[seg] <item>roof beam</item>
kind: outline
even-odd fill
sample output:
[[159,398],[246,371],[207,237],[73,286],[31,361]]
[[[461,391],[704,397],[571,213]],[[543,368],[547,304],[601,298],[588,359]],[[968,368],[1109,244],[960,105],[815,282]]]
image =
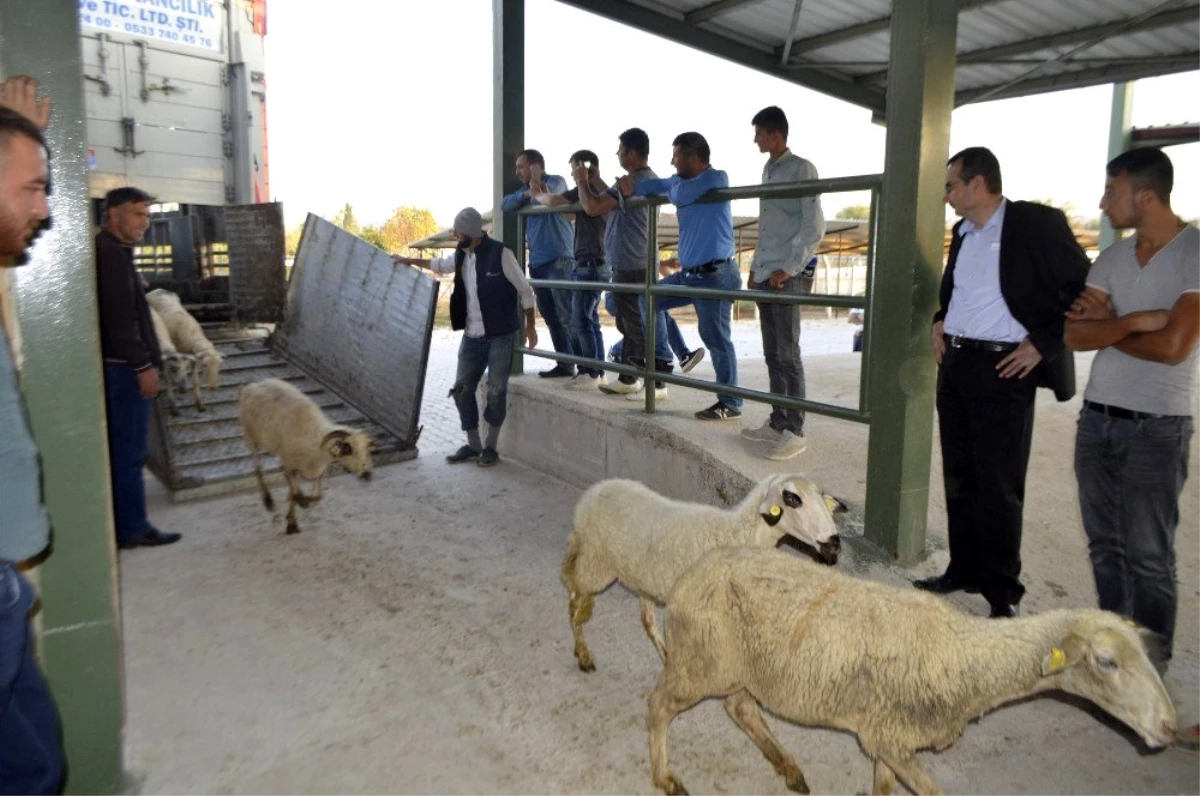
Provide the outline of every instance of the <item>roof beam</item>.
[[785,41],[780,61],[781,65],[786,65],[790,56],[791,47],[797,31],[803,3],[803,0],[795,0],[793,14],[788,35]]
[[[957,59],[959,65],[988,63],[1014,56],[1106,37],[1116,32],[1130,33],[1195,22],[1200,4],[1193,4],[1183,8],[1164,11],[1148,17],[1135,25],[1126,26],[1128,21],[1118,21],[1019,41],[960,54]],[[881,83],[886,80],[887,70],[882,69],[855,77],[857,83]]]
[[780,65],[778,53],[768,49],[760,49],[734,41],[726,36],[702,28],[681,24],[682,16],[661,13],[625,0],[558,0],[563,4],[616,21],[652,34],[702,51],[860,106],[881,114],[885,107],[884,92],[879,88],[855,85],[852,81],[813,71],[795,74]]
[[760,2],[763,0],[718,0],[684,14],[683,21],[690,25],[697,25],[727,13],[741,6],[756,2]]
[[1096,67],[1091,69],[1070,71],[1051,76],[1011,83],[986,86],[958,92],[955,98],[956,108],[982,99],[994,100],[1110,83],[1118,83],[1163,75],[1196,70],[1200,57],[1200,51],[1180,55],[1192,60],[1185,63],[1165,66],[1160,63],[1135,63],[1118,67]]
[[[891,14],[885,16],[800,40],[793,43],[791,50],[793,56],[888,30],[891,24]],[[959,13],[978,7],[1001,1],[1002,0],[959,0]]]

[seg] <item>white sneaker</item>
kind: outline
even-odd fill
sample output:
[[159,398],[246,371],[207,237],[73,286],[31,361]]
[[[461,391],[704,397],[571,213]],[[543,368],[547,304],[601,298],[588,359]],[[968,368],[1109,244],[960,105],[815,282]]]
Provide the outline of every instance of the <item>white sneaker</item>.
[[781,432],[771,427],[769,418],[764,420],[761,426],[754,428],[742,428],[740,433],[743,438],[754,441],[775,443],[779,441],[782,435]]
[[632,383],[626,383],[619,380],[608,384],[600,385],[598,389],[607,394],[634,394],[639,393],[642,389],[643,383],[640,378]]
[[[656,401],[668,401],[669,397],[667,385],[664,384],[655,388],[655,397]],[[632,394],[626,395],[626,400],[633,401],[645,401],[645,396],[640,392]]]
[[803,434],[799,435],[794,434],[786,429],[779,437],[778,442],[771,447],[766,454],[766,458],[778,461],[790,459],[802,454],[807,448],[806,440]]
[[582,373],[577,375],[565,384],[564,388],[568,390],[579,391],[589,391],[596,390],[602,382],[601,377]]

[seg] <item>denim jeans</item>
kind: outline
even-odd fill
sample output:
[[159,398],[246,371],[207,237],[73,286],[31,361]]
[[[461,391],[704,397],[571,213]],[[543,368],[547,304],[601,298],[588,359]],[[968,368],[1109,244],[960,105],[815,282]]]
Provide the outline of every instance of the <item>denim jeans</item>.
[[456,378],[451,394],[459,412],[462,431],[470,431],[479,427],[479,411],[476,391],[486,368],[488,375],[486,404],[483,419],[492,427],[500,427],[506,416],[507,387],[513,351],[518,332],[508,334],[491,338],[463,336],[460,345]]
[[[539,313],[548,329],[555,352],[574,355],[578,353],[574,336],[569,326],[571,317],[571,294],[575,291],[563,290],[552,290],[548,288],[535,288],[535,295]],[[569,280],[574,269],[574,260],[570,258],[559,258],[550,262],[530,267],[529,272],[533,279],[542,279]],[[573,371],[575,366],[561,361],[560,366]]]
[[[562,291],[571,293],[571,325],[577,347],[576,355],[604,361],[605,351],[598,313],[601,292],[593,290],[578,290],[576,291]],[[612,269],[605,265],[581,265],[577,264],[571,276],[572,281],[610,283],[612,278]],[[595,377],[602,376],[602,369],[581,366],[579,371]]]
[[148,455],[148,442],[151,400],[141,397],[136,372],[128,366],[104,364],[104,373],[109,453],[117,542],[141,536],[151,530],[146,514],[143,468]]
[[30,630],[29,613],[35,598],[32,588],[10,563],[0,562],[0,794],[47,794],[59,792],[63,780],[65,764],[59,720],[51,694],[35,660],[33,639]]
[[[690,297],[664,296],[657,301],[656,308],[663,311],[678,307],[694,304],[697,315],[700,336],[710,354],[718,383],[733,386],[737,386],[737,359],[731,336],[731,319],[733,302],[729,300],[698,300]],[[714,273],[702,274],[687,270],[682,270],[660,280],[659,284],[711,289],[734,290],[740,289],[742,281],[736,262],[731,259],[724,261]],[[743,399],[732,395],[718,394],[718,401],[732,408],[740,408]]]
[[[757,303],[765,360],[768,372],[770,391],[776,395],[805,399],[805,376],[799,343],[801,314],[799,305]],[[773,406],[769,421],[771,427],[777,431],[788,431],[802,436],[805,417],[801,410]],[[768,282],[755,283],[752,289],[799,295],[811,294],[812,280],[793,276],[785,281],[779,291],[774,291]]]
[[1179,520],[1178,500],[1187,476],[1188,446],[1193,433],[1193,418],[1182,416],[1136,420],[1111,417],[1084,407],[1079,417],[1075,453],[1075,466],[1082,519],[1101,608],[1126,615],[1162,637],[1165,657],[1171,657],[1177,605],[1174,539]]

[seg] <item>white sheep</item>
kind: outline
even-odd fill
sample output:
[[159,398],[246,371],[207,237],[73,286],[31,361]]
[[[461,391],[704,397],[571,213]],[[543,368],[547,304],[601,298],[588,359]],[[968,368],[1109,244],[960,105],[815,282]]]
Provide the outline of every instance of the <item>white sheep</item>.
[[207,376],[207,388],[211,391],[217,390],[222,356],[204,334],[201,326],[183,307],[177,295],[164,289],[155,289],[145,294],[150,307],[159,313],[168,330],[176,349],[180,352],[196,356],[204,366]]
[[[253,455],[256,475],[262,492],[265,507],[270,511],[274,509],[274,502],[264,480],[259,448],[280,458],[290,491],[286,533],[299,533],[295,507],[306,508],[320,500],[322,478],[331,463],[337,461],[346,471],[359,475],[362,480],[370,480],[372,475],[371,437],[368,433],[330,422],[317,405],[292,384],[278,379],[269,379],[250,383],[242,388],[239,400],[239,418],[243,428],[245,443]],[[315,493],[310,496],[303,495],[297,479],[301,476],[315,483]]]
[[739,504],[727,510],[706,505],[673,500],[657,494],[639,482],[625,479],[607,479],[591,486],[578,501],[574,514],[574,531],[568,539],[568,548],[561,570],[561,580],[569,595],[569,616],[575,642],[574,653],[583,672],[596,669],[583,635],[582,625],[591,618],[595,594],[600,593],[616,580],[639,595],[643,626],[661,656],[665,648],[655,620],[655,604],[664,602],[676,579],[706,552],[717,547],[749,545],[772,548],[787,534],[819,550],[825,560],[834,564],[841,546],[832,510],[846,508],[837,499],[825,495],[803,475],[773,475],[759,482]]
[[150,313],[163,361],[163,376],[166,389],[168,408],[171,415],[178,415],[176,403],[176,391],[178,387],[191,386],[197,411],[207,411],[199,387],[198,371],[199,361],[195,356],[178,352],[172,340],[169,331],[162,317],[154,308],[150,307]]
[[649,699],[648,725],[654,784],[668,794],[686,793],[667,761],[667,729],[674,716],[709,696],[722,696],[729,716],[752,739],[794,792],[809,793],[801,769],[765,725],[759,706],[798,724],[842,729],[856,734],[864,751],[875,761],[874,793],[889,793],[897,777],[916,793],[942,793],[938,785],[914,756],[918,750],[947,748],[960,736],[967,722],[1003,704],[1041,691],[1060,690],[1091,700],[1136,731],[1150,747],[1162,747],[1173,740],[1177,714],[1138,632],[1125,618],[1098,610],[1058,610],[1027,618],[997,620],[971,616],[949,602],[929,594],[858,580],[793,556],[749,548],[714,550],[680,578],[666,601],[667,655],[662,673]]

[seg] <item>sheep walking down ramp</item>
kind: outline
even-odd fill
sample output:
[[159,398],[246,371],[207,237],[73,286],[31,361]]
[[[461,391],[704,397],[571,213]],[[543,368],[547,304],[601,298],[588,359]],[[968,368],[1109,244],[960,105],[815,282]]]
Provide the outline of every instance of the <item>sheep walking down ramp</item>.
[[[264,478],[259,449],[279,457],[289,488],[289,504],[286,534],[299,533],[296,508],[307,508],[321,500],[323,476],[333,462],[338,462],[346,471],[359,475],[362,480],[370,480],[372,475],[372,439],[369,433],[331,422],[311,399],[292,384],[277,378],[247,383],[239,397],[239,417],[243,428],[244,440],[253,457],[256,475],[267,511],[273,511],[274,503]],[[301,476],[315,483],[314,494],[304,495],[297,480]]]
[[803,475],[771,475],[755,486],[739,504],[728,510],[665,498],[635,480],[607,479],[591,486],[576,504],[573,529],[561,570],[561,580],[568,593],[568,612],[574,638],[574,654],[582,671],[594,671],[595,665],[583,635],[583,626],[591,617],[595,596],[617,581],[639,595],[642,623],[660,655],[664,655],[664,643],[656,625],[655,606],[664,602],[676,579],[706,552],[714,548],[749,545],[772,548],[787,534],[819,551],[825,562],[835,563],[841,546],[832,511],[846,509],[838,499],[825,495]]
[[951,603],[929,594],[855,579],[793,556],[754,548],[713,550],[679,579],[666,602],[666,663],[649,701],[648,723],[653,783],[667,794],[687,793],[668,763],[667,730],[674,717],[707,697],[724,697],[727,714],[754,742],[794,792],[809,793],[803,772],[766,725],[759,706],[798,724],[851,731],[875,763],[874,794],[889,793],[897,778],[917,794],[941,794],[940,786],[915,757],[918,750],[947,748],[960,736],[967,722],[1005,703],[1041,692],[1059,690],[1090,700],[1137,732],[1149,747],[1160,748],[1173,742],[1177,712],[1148,654],[1143,632],[1118,615],[1098,610],[1058,610],[1027,618],[998,620],[969,616]]

